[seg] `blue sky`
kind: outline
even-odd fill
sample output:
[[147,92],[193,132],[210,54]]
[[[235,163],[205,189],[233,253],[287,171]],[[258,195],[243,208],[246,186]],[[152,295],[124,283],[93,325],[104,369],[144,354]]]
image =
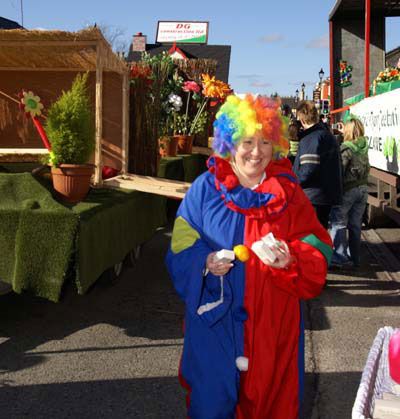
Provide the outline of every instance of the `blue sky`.
[[[112,31],[117,29],[122,31],[125,42],[129,45],[132,35],[139,31],[145,34],[149,43],[154,43],[158,20],[188,20],[209,21],[209,45],[232,45],[229,82],[237,93],[256,93],[269,94],[277,92],[281,95],[294,95],[304,81],[306,85],[306,94],[311,98],[313,85],[319,80],[318,73],[322,66],[327,76],[329,71],[328,26],[328,16],[336,0],[248,0],[244,1],[210,0],[195,1],[185,0],[116,0],[112,1],[100,0],[71,0],[67,1],[53,0],[22,0],[24,26],[28,29],[42,28],[43,29],[76,31],[94,23],[108,27]],[[1,0],[0,16],[16,21],[21,24],[21,0]],[[387,51],[400,45],[400,18],[387,19]]]

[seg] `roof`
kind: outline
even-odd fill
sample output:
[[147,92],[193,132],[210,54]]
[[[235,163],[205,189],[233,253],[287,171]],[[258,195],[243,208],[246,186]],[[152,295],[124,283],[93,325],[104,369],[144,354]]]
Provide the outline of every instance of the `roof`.
[[[337,0],[329,16],[329,20],[332,20],[336,18],[352,18],[352,19],[363,16],[365,12],[365,0]],[[370,2],[371,6],[371,14],[375,13],[383,16],[388,17],[400,16],[400,0],[374,0]]]
[[127,71],[127,64],[114,53],[99,29],[93,27],[77,32],[26,30],[17,29],[11,30],[0,30],[0,70],[30,71],[34,70],[47,71],[95,71],[99,64],[106,71],[114,71],[121,73]]
[[[217,61],[216,78],[224,82],[228,82],[231,47],[230,45],[209,45],[176,43],[177,47],[179,44],[179,49],[189,58],[197,58],[212,59]],[[153,56],[164,51],[168,51],[171,47],[171,45],[153,44],[146,44],[146,52]],[[127,59],[129,62],[140,61],[142,52],[133,52],[131,47]]]
[[16,22],[2,17],[0,17],[0,29],[4,29],[8,30],[13,29],[23,29],[23,27]]
[[290,109],[294,109],[297,108],[298,102],[299,102],[297,98],[292,96],[284,97],[286,96],[281,96],[280,98],[281,102],[281,106],[284,107],[285,105],[289,106]]

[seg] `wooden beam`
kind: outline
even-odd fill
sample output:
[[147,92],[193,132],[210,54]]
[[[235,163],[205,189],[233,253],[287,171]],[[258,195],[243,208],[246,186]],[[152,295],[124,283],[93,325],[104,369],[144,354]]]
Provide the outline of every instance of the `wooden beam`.
[[99,40],[78,41],[72,40],[62,40],[64,41],[56,40],[7,40],[0,40],[0,47],[6,46],[8,47],[12,46],[19,47],[46,46],[50,46],[55,48],[59,46],[79,47],[82,46],[94,46],[98,45]]
[[129,85],[128,74],[127,72],[123,74],[122,81],[122,172],[123,174],[127,172],[128,168],[129,144]]
[[95,111],[95,135],[96,139],[95,152],[95,166],[96,164],[94,182],[95,186],[100,186],[102,182],[102,147],[101,143],[102,137],[102,115],[103,105],[102,101],[103,97],[103,72],[101,54],[101,44],[99,43],[96,50],[96,88]]
[[400,176],[372,167],[371,167],[370,171],[370,175],[375,178],[383,181],[386,183],[395,187],[400,187]]
[[107,179],[103,181],[103,187],[111,188],[115,187],[133,190],[160,195],[172,198],[183,199],[187,191],[190,187],[191,183],[184,182],[146,176],[127,174],[125,175],[121,175],[113,178]]
[[369,97],[369,83],[370,51],[370,16],[371,18],[370,10],[371,12],[370,5],[370,0],[365,0],[365,70],[364,68],[365,74],[365,98]]
[[334,99],[334,68],[333,47],[333,22],[329,20],[329,28],[330,56],[330,106],[331,114],[334,109],[334,104],[335,106]]
[[80,72],[90,70],[88,71],[92,71],[96,70],[94,64],[93,66],[74,68],[64,67],[66,68],[59,68],[43,67],[37,68],[39,67],[33,68],[35,67],[0,67],[0,71],[36,71],[41,72],[39,71],[56,72]]

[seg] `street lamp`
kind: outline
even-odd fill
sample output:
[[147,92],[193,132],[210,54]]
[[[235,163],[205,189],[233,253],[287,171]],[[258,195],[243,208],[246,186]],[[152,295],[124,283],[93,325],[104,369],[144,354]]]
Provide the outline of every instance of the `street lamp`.
[[301,100],[304,100],[305,98],[305,87],[306,87],[304,83],[304,81],[301,86],[301,94],[302,92],[301,96]]
[[320,83],[320,87],[322,84],[322,80],[324,76],[324,72],[322,68],[321,69],[318,74],[319,74]]

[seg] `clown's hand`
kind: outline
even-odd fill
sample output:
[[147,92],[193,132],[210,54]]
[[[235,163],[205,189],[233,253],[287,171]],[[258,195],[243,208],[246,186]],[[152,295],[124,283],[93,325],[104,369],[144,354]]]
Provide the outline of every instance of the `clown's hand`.
[[260,240],[253,243],[252,248],[253,252],[258,256],[263,263],[271,267],[283,269],[288,267],[295,259],[290,253],[289,249],[287,245],[284,241],[280,240],[276,240],[271,232]]

